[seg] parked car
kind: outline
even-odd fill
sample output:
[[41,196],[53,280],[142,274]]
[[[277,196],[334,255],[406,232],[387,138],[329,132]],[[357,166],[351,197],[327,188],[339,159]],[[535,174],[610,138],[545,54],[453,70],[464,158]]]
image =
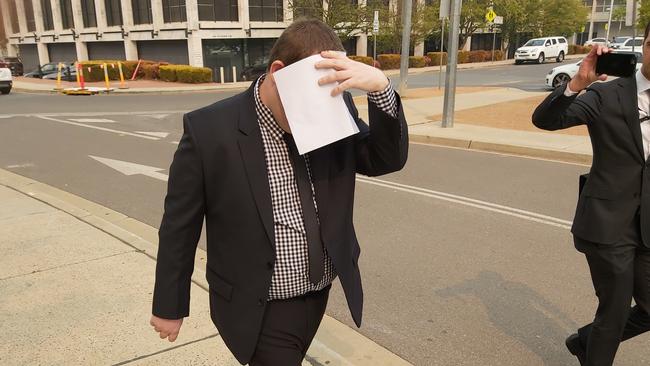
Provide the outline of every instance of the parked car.
[[542,38],[537,38],[529,40],[526,44],[515,51],[515,64],[521,64],[526,61],[532,61],[542,64],[547,59],[555,58],[557,62],[562,62],[568,52],[568,43],[565,37],[546,37]]
[[[575,75],[577,73],[582,62],[582,60],[578,62],[566,65],[562,65],[554,68],[546,75],[545,83],[548,87],[552,88],[556,88],[561,85],[570,81]],[[641,68],[643,59],[642,52],[634,52],[637,60],[637,64],[636,67],[637,71]],[[624,52],[616,51],[616,53],[632,53],[630,52]]]
[[598,44],[604,45],[608,45],[609,43],[607,39],[605,38],[594,38],[589,40],[584,43],[584,46],[592,46]]
[[644,37],[637,37],[633,39],[632,38],[628,39],[623,45],[618,48],[617,47],[617,51],[623,51],[632,52],[634,47],[634,51],[641,51],[642,49],[643,41]]
[[[77,72],[73,65],[67,65],[62,68],[61,79],[62,81],[66,81],[75,82],[77,78]],[[43,76],[42,79],[45,80],[57,80],[58,72],[54,72]]]
[[626,36],[623,36],[619,37],[614,37],[612,41],[609,46],[611,48],[618,49],[622,46],[623,46],[625,42],[631,39],[633,37]]
[[11,69],[4,67],[6,68],[0,68],[0,93],[3,94],[9,94],[12,88],[13,84],[12,74]]
[[[40,66],[35,70],[34,70],[23,75],[26,77],[41,78],[47,75],[52,74],[56,74],[58,71],[58,62],[52,62]],[[72,62],[63,62],[63,67],[73,67]]]
[[23,75],[24,71],[22,62],[20,58],[16,57],[3,57],[5,58],[0,58],[0,67],[5,67],[9,68],[14,76],[19,76]]

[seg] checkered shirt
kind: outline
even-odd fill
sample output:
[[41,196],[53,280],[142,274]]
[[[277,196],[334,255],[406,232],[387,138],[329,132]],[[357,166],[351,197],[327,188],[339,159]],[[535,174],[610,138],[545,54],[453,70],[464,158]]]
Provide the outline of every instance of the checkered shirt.
[[[331,259],[324,247],[324,275],[322,280],[314,286],[309,279],[309,265],[308,246],[303,218],[301,203],[298,188],[286,143],[283,138],[284,132],[275,120],[270,109],[262,103],[259,93],[259,87],[265,76],[264,74],[256,82],[254,90],[256,108],[264,149],[273,209],[276,258],[268,300],[286,299],[300,296],[309,292],[322,290],[332,282],[336,275]],[[387,113],[395,117],[397,113],[395,94],[390,83],[385,90],[368,94],[369,101],[374,103]],[[309,164],[309,154],[305,154],[304,159],[311,179],[311,172]],[[312,181],[312,194],[317,215],[318,211]]]

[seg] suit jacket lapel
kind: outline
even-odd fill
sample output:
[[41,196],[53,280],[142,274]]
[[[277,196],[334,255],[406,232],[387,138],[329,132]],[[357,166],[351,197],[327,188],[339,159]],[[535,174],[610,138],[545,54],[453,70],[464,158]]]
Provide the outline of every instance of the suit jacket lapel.
[[316,199],[319,219],[322,227],[324,222],[326,222],[328,203],[329,205],[329,179],[331,146],[326,146],[309,153],[310,166]]
[[633,136],[634,142],[637,148],[638,156],[643,161],[645,161],[644,156],[645,158],[643,147],[638,108],[638,99],[636,81],[634,77],[620,78],[619,85],[620,87],[618,92],[619,102],[623,111],[628,126]]
[[256,203],[258,211],[273,250],[275,250],[273,214],[271,196],[263,144],[256,111],[255,110],[254,89],[255,82],[253,86],[245,93],[243,101],[240,108],[239,125],[240,133],[238,143],[248,178],[249,185]]

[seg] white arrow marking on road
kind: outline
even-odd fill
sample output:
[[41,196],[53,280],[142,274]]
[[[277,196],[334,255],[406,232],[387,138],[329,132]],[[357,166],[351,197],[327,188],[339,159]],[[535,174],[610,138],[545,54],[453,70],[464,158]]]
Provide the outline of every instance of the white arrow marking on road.
[[109,119],[95,118],[81,118],[79,119],[70,119],[70,121],[78,122],[83,123],[115,123],[115,121]]
[[140,131],[136,131],[136,133],[142,134],[150,136],[162,138],[166,138],[169,134],[170,133],[160,132],[150,132]]
[[146,176],[166,182],[168,179],[168,175],[158,172],[164,170],[164,169],[143,165],[134,163],[111,159],[98,157],[89,155],[89,157],[123,174],[128,176],[137,175],[142,175]]

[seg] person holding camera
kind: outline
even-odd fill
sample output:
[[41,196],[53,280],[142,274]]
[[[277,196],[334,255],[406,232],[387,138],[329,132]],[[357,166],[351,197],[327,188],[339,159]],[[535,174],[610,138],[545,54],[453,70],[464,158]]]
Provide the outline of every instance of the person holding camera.
[[[596,45],[582,62],[579,71],[570,82],[558,88],[537,107],[532,117],[534,125],[545,130],[557,130],[587,124],[593,148],[593,163],[588,177],[582,186],[572,229],[576,249],[585,254],[599,303],[594,320],[567,338],[566,345],[570,352],[577,357],[581,365],[596,366],[612,365],[620,343],[650,330],[650,159],[650,53],[649,24],[645,31],[643,47],[643,66],[638,72],[606,82],[608,75],[596,73],[598,64],[611,56],[603,57],[611,52],[606,46]],[[633,298],[636,305],[631,307]]]

